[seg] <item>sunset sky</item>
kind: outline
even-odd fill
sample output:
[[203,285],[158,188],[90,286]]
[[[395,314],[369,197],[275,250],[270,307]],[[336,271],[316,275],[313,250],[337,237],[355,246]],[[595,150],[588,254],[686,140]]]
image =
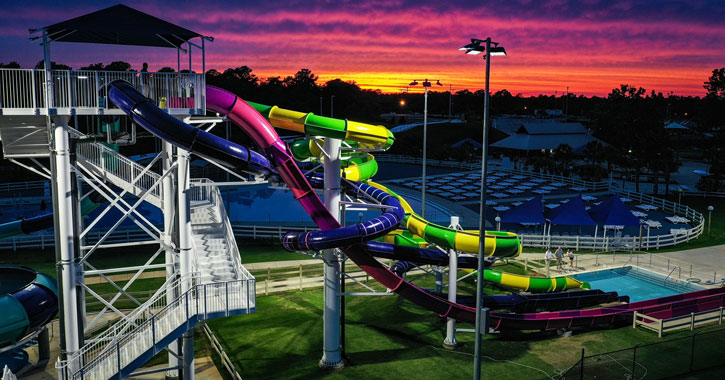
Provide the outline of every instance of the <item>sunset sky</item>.
[[[484,38],[490,36],[505,47],[510,56],[492,59],[492,92],[504,88],[515,94],[529,95],[563,93],[568,85],[574,94],[605,95],[622,82],[665,93],[700,96],[705,94],[702,84],[715,68],[725,66],[725,7],[721,1],[600,1],[596,0],[442,1],[311,1],[283,0],[246,2],[234,1],[172,1],[145,0],[123,2],[127,5],[217,39],[207,46],[207,70],[248,65],[261,78],[292,75],[301,68],[309,68],[324,81],[336,78],[356,81],[361,87],[397,92],[413,79],[437,79],[456,90],[482,88],[484,79],[484,63],[480,56],[467,56],[456,49],[473,37]],[[32,2],[2,1],[0,12],[0,62],[18,61],[26,68],[43,58],[39,43],[29,41],[28,29],[42,27],[116,4],[108,1],[59,1],[37,0]],[[149,62],[151,70],[166,66],[176,66],[176,50],[160,48],[141,48],[65,43],[51,44],[51,59],[77,68],[89,63],[125,60],[139,70],[143,61]],[[201,70],[200,56],[196,50],[193,56],[195,70]]]

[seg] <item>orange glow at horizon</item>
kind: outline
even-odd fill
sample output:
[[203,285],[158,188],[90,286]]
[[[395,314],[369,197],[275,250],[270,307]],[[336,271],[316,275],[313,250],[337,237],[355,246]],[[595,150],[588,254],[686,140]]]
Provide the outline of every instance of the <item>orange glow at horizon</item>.
[[[169,7],[157,0],[132,5],[140,10],[214,38],[214,43],[206,42],[206,68],[221,70],[247,65],[259,79],[291,76],[306,67],[319,77],[320,84],[333,79],[356,82],[363,89],[397,93],[415,78],[437,78],[445,85],[432,91],[480,90],[484,85],[484,63],[480,55],[466,55],[457,48],[469,42],[471,37],[484,38],[489,35],[507,49],[508,56],[492,58],[490,91],[504,90],[526,96],[570,92],[577,95],[604,96],[623,83],[666,94],[705,96],[703,84],[715,69],[725,65],[725,29],[722,23],[724,7],[715,0],[698,0],[662,3],[652,0],[639,2],[559,0],[492,2],[437,2],[423,0],[413,3],[370,0],[343,3],[315,1],[300,3],[290,1],[237,3],[225,0],[201,4],[184,2],[178,7]],[[8,3],[0,12],[0,62],[19,61],[25,67],[32,67],[42,56],[42,49],[27,40],[27,28],[48,25],[102,8],[95,2],[80,0],[66,5],[50,0],[39,0],[34,4]],[[145,60],[153,69],[165,66],[176,67],[176,50],[103,45],[53,44],[51,55],[54,61],[77,67],[97,62],[128,61],[137,70]],[[201,71],[200,52],[194,48],[193,70]],[[412,87],[408,91],[419,94],[424,89]],[[188,58],[183,53],[181,59],[183,70]]]

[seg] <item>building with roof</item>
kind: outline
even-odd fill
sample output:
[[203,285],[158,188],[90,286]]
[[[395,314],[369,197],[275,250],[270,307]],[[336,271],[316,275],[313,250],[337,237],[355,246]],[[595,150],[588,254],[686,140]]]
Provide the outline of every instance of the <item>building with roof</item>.
[[524,118],[501,118],[494,121],[493,126],[497,129],[509,135],[509,136],[492,144],[491,147],[524,151],[547,150],[552,150],[563,144],[569,145],[575,153],[582,152],[585,146],[592,141],[597,141],[604,145],[605,143],[591,135],[587,129],[579,122],[568,123],[561,120]]

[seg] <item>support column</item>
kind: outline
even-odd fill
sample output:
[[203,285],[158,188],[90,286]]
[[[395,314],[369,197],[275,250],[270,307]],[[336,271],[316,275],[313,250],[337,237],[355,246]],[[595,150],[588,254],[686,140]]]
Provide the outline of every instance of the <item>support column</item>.
[[78,247],[75,243],[77,221],[74,219],[73,190],[78,188],[72,185],[69,135],[67,126],[68,118],[54,117],[52,128],[53,141],[51,145],[51,183],[53,191],[53,203],[59,297],[61,304],[61,360],[66,359],[68,355],[77,351],[82,346],[82,327],[79,310],[80,305],[78,279],[79,274],[78,259]]
[[[190,185],[189,176],[189,152],[183,149],[177,148],[178,171],[177,184],[178,204],[177,208],[179,225],[179,246],[180,276],[186,276],[187,280],[181,283],[181,297],[191,288],[191,280],[188,276],[192,273],[191,225],[190,214],[190,201],[188,197]],[[193,330],[189,330],[183,335],[182,342],[182,379],[187,380],[194,380],[194,349]]]
[[[449,279],[448,292],[448,301],[454,303],[458,300],[456,299],[457,285],[457,260],[458,256],[456,250],[450,248],[449,253],[449,274],[448,281]],[[446,336],[443,343],[443,347],[447,349],[453,349],[458,345],[455,337],[456,321],[455,319],[448,317],[447,319],[446,332]],[[449,228],[459,229],[459,216],[451,216]]]
[[[162,180],[163,200],[162,211],[164,218],[164,231],[163,240],[167,247],[165,251],[166,275],[167,280],[174,278],[176,276],[175,257],[175,253],[172,247],[174,246],[174,235],[176,219],[176,199],[173,175],[168,175]],[[162,140],[162,168],[164,173],[168,171],[172,165],[174,148],[172,144]],[[176,341],[169,345],[168,364],[169,367],[178,367],[179,361],[177,357],[181,352],[180,342]],[[177,369],[166,371],[165,376],[166,379],[174,379],[178,378],[179,374]],[[171,291],[167,293],[167,304],[171,304],[178,296],[178,292]]]
[[[324,257],[325,264],[324,271],[324,299],[323,322],[323,356],[319,363],[320,368],[337,369],[344,367],[340,352],[340,279],[340,270],[339,259],[334,249],[325,250]],[[325,137],[324,146],[325,155],[324,162],[324,201],[326,206],[338,221],[340,217],[340,152],[341,140]]]

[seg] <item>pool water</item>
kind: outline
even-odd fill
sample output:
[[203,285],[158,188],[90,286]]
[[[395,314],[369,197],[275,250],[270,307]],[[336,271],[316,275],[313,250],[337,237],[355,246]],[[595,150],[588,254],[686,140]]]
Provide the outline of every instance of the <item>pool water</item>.
[[637,268],[629,267],[625,268],[620,268],[586,273],[573,276],[576,279],[590,283],[592,289],[599,289],[603,291],[616,291],[620,296],[627,295],[630,297],[630,302],[635,302],[694,291],[704,289],[693,284],[675,283],[669,280],[665,283],[665,276]]
[[[236,187],[221,187],[222,197],[232,224],[261,225],[303,225],[314,226],[313,222],[288,189],[272,188],[265,184]],[[346,217],[347,224],[356,223],[362,218],[363,222],[381,215],[380,209],[372,208],[368,210],[352,206],[347,208]],[[447,225],[452,212],[432,202],[426,202],[426,215],[429,220],[436,223]],[[163,225],[163,216],[159,209],[147,203],[143,203],[136,209],[152,223],[158,226]],[[116,208],[106,214],[99,224],[100,227],[111,227],[122,215]],[[414,197],[406,198],[415,211],[420,209],[421,203],[419,199]],[[134,226],[134,222],[127,218],[121,225],[125,227]],[[105,207],[101,207],[91,213],[90,217],[94,217],[102,212]]]

